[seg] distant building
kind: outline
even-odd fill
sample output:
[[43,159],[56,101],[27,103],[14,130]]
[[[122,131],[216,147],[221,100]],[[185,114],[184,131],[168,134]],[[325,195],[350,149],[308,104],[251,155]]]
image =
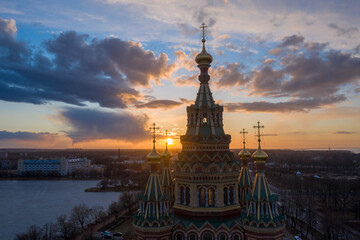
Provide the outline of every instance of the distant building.
[[6,152],[0,152],[0,158],[2,158],[6,159],[8,157],[8,153]]
[[43,160],[39,159],[35,160],[18,160],[18,176],[29,175],[59,175],[64,176],[69,175],[76,170],[86,170],[90,169],[91,160],[89,160],[86,158],[75,158],[67,159],[64,158],[60,159],[49,159]]
[[0,160],[0,169],[4,170],[15,169],[16,169],[16,167],[17,161],[15,160]]

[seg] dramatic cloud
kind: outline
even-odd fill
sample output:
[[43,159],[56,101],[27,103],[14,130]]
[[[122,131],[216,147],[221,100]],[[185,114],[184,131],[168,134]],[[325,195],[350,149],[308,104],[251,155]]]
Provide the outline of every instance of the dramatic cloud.
[[182,50],[178,50],[174,52],[174,54],[176,57],[176,68],[178,69],[183,68],[189,71],[194,71],[196,66],[195,58],[198,53],[196,52],[192,52],[188,55],[183,51]]
[[263,93],[268,95],[272,95],[275,90],[276,92],[279,88],[280,90],[282,80],[284,75],[284,72],[280,70],[273,70],[271,66],[265,66],[259,71],[254,71],[252,80],[253,82],[254,88],[256,93],[259,91]]
[[72,130],[66,132],[67,136],[71,138],[74,143],[78,142],[102,139],[110,139],[123,140],[131,142],[142,140],[148,137],[148,130],[144,129],[147,125],[148,119],[147,115],[136,116],[129,113],[118,113],[101,111],[92,109],[74,108],[67,108],[60,112],[60,117],[67,125],[71,126]]
[[238,63],[229,63],[224,66],[220,66],[220,67],[215,66],[214,68],[210,69],[210,74],[212,78],[212,79],[216,80],[216,85],[219,87],[227,87],[238,86],[242,86],[251,80],[243,74],[241,70],[244,69],[244,66]]
[[52,101],[59,101],[76,105],[84,105],[86,101],[96,103],[104,107],[117,108],[125,108],[126,104],[119,95],[125,94],[137,99],[141,94],[133,87],[140,86],[148,86],[151,80],[158,81],[169,76],[174,66],[168,64],[168,59],[166,53],[155,56],[153,52],[144,50],[139,42],[123,41],[117,38],[90,39],[88,35],[71,32],[63,33],[42,43],[47,52],[36,52],[24,43],[16,40],[15,36],[17,31],[15,21],[0,19],[0,99],[5,101],[24,102],[40,104]]
[[15,140],[26,141],[36,141],[47,140],[51,140],[57,136],[57,134],[55,134],[44,132],[37,133],[35,132],[27,132],[21,131],[15,132],[11,132],[4,130],[5,131],[0,131],[0,141],[11,141]]
[[328,23],[328,27],[333,29],[336,30],[338,36],[345,36],[351,38],[353,33],[357,32],[358,30],[358,28],[357,27],[343,28],[334,23],[330,23],[329,25]]
[[280,47],[295,46],[299,45],[299,44],[304,42],[304,37],[300,35],[291,35],[293,36],[284,37],[282,43],[281,42]]
[[355,134],[356,132],[342,131],[335,131],[337,132],[333,132],[333,134],[346,134],[344,135],[349,134]]
[[179,102],[171,100],[154,100],[149,102],[141,104],[136,104],[135,107],[138,108],[143,108],[158,109],[156,108],[170,109],[175,108],[182,105],[183,103],[184,102]]
[[197,86],[199,85],[198,76],[200,74],[194,74],[189,77],[188,75],[182,75],[176,78],[175,79],[175,85],[180,86]]
[[263,101],[244,103],[225,103],[225,107],[227,110],[232,112],[242,110],[242,111],[257,112],[304,112],[327,105],[343,101],[346,99],[344,96],[334,96],[327,98],[321,98],[301,99],[285,102],[279,102],[275,103]]

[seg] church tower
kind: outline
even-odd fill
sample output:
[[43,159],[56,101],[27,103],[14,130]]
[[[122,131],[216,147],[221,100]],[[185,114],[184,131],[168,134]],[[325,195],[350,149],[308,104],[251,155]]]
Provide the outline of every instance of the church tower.
[[171,240],[171,231],[173,220],[169,213],[170,207],[170,199],[168,194],[164,194],[157,171],[159,168],[161,156],[157,151],[155,147],[156,140],[155,139],[156,135],[155,134],[158,129],[155,124],[150,128],[153,132],[153,150],[147,155],[147,159],[150,165],[150,175],[145,190],[144,194],[139,196],[139,208],[134,217],[133,224],[135,231],[138,240],[156,239]]
[[248,161],[251,155],[249,151],[246,149],[245,144],[246,143],[245,138],[247,133],[244,128],[243,131],[239,132],[243,135],[243,149],[237,154],[240,158],[241,162],[241,168],[239,178],[239,202],[242,207],[245,207],[246,202],[245,201],[245,196],[251,192],[252,184],[253,184],[249,171],[248,165]]
[[[154,125],[150,128],[153,132],[153,149],[147,157],[151,170],[145,193],[139,198],[139,211],[135,214],[133,225],[138,240],[150,239],[155,240],[254,240],[258,239],[281,240],[285,223],[284,218],[280,215],[277,203],[279,196],[272,194],[265,175],[265,164],[268,156],[261,148],[260,122],[255,127],[258,131],[258,150],[251,156],[256,166],[256,174],[253,184],[247,164],[250,158],[250,152],[246,150],[245,141],[245,132],[243,128],[243,147],[239,154],[241,161],[241,169],[229,147],[232,137],[224,132],[223,125],[223,106],[215,103],[209,86],[210,78],[208,71],[214,58],[206,51],[205,24],[202,24],[202,51],[196,56],[195,60],[200,71],[198,79],[200,84],[195,102],[186,108],[187,114],[187,129],[185,134],[179,138],[183,148],[174,162],[174,174],[172,178],[169,166],[169,162],[172,157],[167,147],[161,156],[155,149],[155,132],[158,128]],[[164,167],[160,178],[157,171],[161,158],[164,162]]]
[[174,193],[174,183],[172,175],[170,169],[170,160],[172,156],[172,154],[168,151],[168,147],[167,136],[168,131],[166,129],[166,142],[165,140],[166,147],[164,152],[163,152],[161,156],[162,158],[164,167],[163,167],[160,180],[163,191],[163,193],[168,195],[170,199],[171,207],[174,203],[174,198],[175,200]]
[[268,157],[268,156],[261,148],[261,138],[260,129],[265,127],[258,122],[253,128],[257,128],[258,134],[258,150],[252,154],[252,157],[256,166],[256,173],[251,193],[246,196],[246,210],[243,216],[243,221],[246,234],[248,239],[262,239],[275,240],[282,239],[285,224],[283,216],[279,214],[277,202],[278,200],[278,195],[272,194],[267,180],[265,174],[265,163]]
[[[234,221],[234,217],[240,216],[240,207],[238,199],[238,188],[239,166],[229,148],[231,140],[231,136],[225,133],[223,127],[223,106],[215,103],[209,85],[210,78],[208,71],[213,58],[206,50],[205,43],[205,24],[202,24],[203,33],[202,38],[202,51],[196,56],[195,60],[200,70],[200,74],[198,78],[200,84],[195,103],[187,107],[187,129],[186,134],[180,137],[182,146],[182,150],[174,164],[175,169],[174,173],[175,183],[175,202],[173,208],[177,224],[174,228],[173,239],[180,240],[188,239],[193,240],[201,239],[208,240],[215,240],[220,234],[221,240],[230,239],[238,240],[242,238],[242,234],[238,224]],[[226,232],[222,233],[225,228]]]

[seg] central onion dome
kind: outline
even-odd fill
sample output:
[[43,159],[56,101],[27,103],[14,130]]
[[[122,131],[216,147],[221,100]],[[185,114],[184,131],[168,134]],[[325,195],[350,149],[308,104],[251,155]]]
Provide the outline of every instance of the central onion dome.
[[205,45],[205,43],[206,41],[204,37],[202,40],[203,45],[202,52],[197,55],[195,59],[195,60],[198,65],[205,64],[211,64],[211,63],[213,59],[213,58],[210,54],[206,52]]

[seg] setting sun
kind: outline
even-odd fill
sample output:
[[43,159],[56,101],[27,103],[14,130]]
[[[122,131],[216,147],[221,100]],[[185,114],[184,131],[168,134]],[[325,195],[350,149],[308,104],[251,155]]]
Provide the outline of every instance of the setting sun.
[[168,145],[172,145],[173,143],[173,139],[169,138],[166,139]]

